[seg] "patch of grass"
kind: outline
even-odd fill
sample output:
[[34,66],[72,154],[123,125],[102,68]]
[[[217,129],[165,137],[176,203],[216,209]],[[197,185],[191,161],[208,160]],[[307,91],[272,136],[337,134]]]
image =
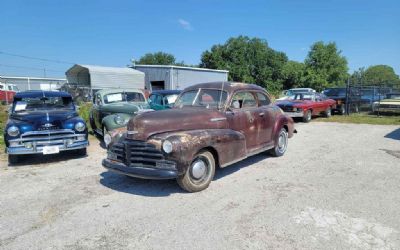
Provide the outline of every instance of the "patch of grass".
[[89,123],[89,116],[90,110],[92,107],[92,103],[89,102],[85,103],[81,102],[79,106],[79,110],[78,112],[80,117],[82,117],[85,121],[88,128],[89,132],[91,131],[91,127]]
[[400,125],[400,115],[395,115],[391,114],[383,115],[380,116],[362,113],[358,114],[344,115],[334,115],[330,118],[326,118],[320,117],[314,120],[314,121],[321,122],[331,122],[346,123],[363,124],[384,125]]
[[5,145],[3,135],[4,130],[8,117],[8,113],[6,112],[8,108],[8,106],[4,105],[0,105],[0,152],[4,152]]

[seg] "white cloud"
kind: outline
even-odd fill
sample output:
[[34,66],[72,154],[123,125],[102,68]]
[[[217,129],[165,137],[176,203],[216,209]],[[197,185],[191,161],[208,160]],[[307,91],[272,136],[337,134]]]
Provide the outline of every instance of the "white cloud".
[[178,19],[178,23],[180,24],[183,29],[190,31],[194,30],[193,29],[192,25],[190,24],[191,23],[183,19]]

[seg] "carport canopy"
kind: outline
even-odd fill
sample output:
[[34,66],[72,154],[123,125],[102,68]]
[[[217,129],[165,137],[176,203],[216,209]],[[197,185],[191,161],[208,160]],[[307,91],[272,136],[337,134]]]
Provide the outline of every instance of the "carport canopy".
[[144,83],[145,74],[142,72],[131,68],[117,67],[108,67],[93,65],[81,65],[75,64],[74,66],[67,70],[66,75],[68,83],[88,87],[94,90],[100,89],[115,88],[135,88],[144,89],[145,86]]

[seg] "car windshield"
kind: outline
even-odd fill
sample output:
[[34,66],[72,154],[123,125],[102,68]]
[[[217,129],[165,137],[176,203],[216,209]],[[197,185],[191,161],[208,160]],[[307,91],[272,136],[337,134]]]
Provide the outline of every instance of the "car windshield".
[[19,98],[15,100],[14,99],[13,110],[14,112],[44,110],[54,109],[58,109],[73,110],[74,108],[73,102],[71,97],[30,97],[28,98]]
[[288,97],[287,100],[314,100],[315,98],[313,94],[307,93],[303,93],[299,94],[295,94]]
[[296,94],[305,93],[309,93],[312,91],[305,89],[292,89],[288,90],[286,94],[287,96],[291,96]]
[[142,93],[136,92],[119,92],[115,93],[111,93],[104,95],[103,100],[104,98],[104,103],[107,104],[121,102],[145,102],[145,99]]
[[370,96],[374,95],[374,91],[372,89],[368,90],[364,90],[366,89],[362,90],[361,91],[362,96]]
[[400,94],[387,94],[386,98],[389,99],[393,99],[400,100]]
[[346,96],[346,89],[344,88],[333,88],[331,89],[326,89],[323,93],[327,96]]
[[199,89],[195,90],[185,91],[178,99],[175,103],[175,107],[181,108],[185,106],[200,106],[208,108],[222,108],[226,102],[227,96],[227,92],[225,91],[214,89]]
[[174,103],[175,103],[178,96],[178,94],[169,94],[171,95],[166,95],[164,96],[164,100],[166,105],[174,105]]

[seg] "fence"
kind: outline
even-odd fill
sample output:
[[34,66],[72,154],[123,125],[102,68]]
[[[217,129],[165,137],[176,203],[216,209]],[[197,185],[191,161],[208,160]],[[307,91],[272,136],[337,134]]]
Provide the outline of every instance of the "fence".
[[391,99],[395,97],[394,93],[400,95],[400,84],[389,83],[375,84],[366,84],[361,82],[353,83],[349,81],[346,87],[346,93],[345,106],[344,110],[346,114],[356,113],[363,112],[380,115],[385,114],[390,114],[396,111],[400,113],[400,101],[398,107],[390,110],[388,109],[383,109],[384,105],[382,102],[386,99]]

